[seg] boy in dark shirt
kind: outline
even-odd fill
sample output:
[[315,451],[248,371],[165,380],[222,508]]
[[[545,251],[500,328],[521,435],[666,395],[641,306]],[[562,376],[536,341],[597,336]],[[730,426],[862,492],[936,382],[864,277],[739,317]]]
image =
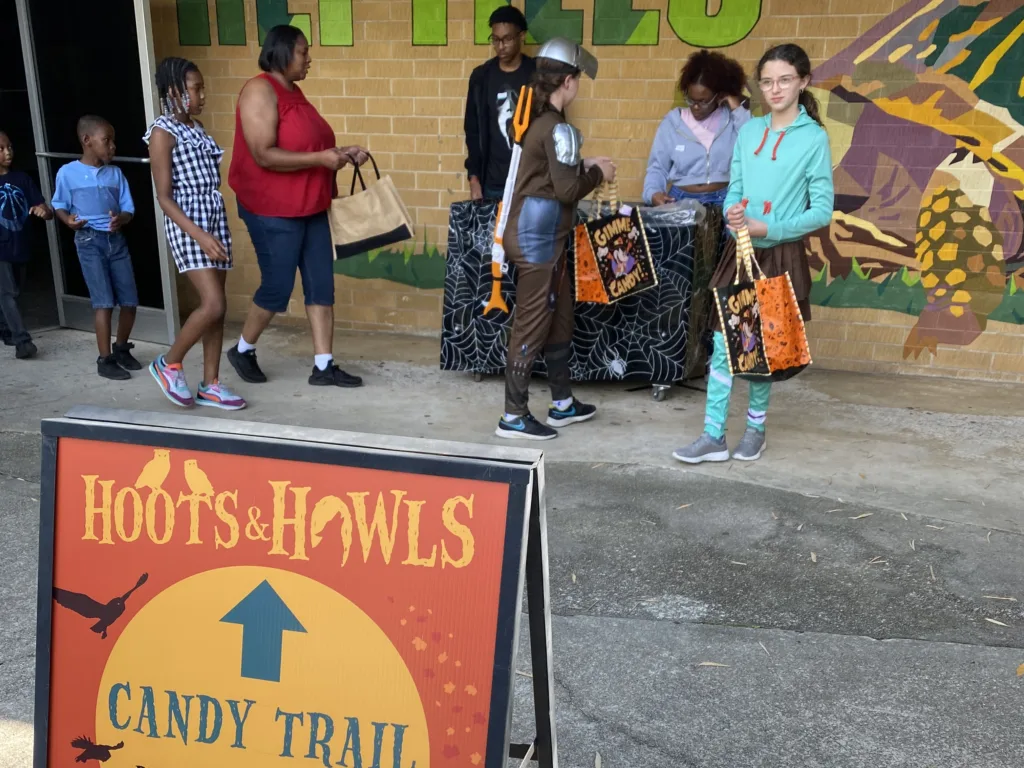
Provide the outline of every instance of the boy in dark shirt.
[[464,125],[468,155],[466,166],[473,200],[489,199],[498,200],[502,198],[511,158],[513,135],[510,125],[515,111],[521,86],[528,84],[535,69],[535,61],[522,53],[528,23],[520,10],[504,4],[493,12],[489,20],[492,33],[490,38],[497,56],[473,70],[470,78]]
[[32,358],[38,351],[23,323],[17,301],[30,253],[28,221],[30,214],[46,220],[52,218],[53,212],[45,203],[34,181],[25,173],[11,170],[13,159],[13,147],[7,134],[0,130],[0,340],[7,346],[14,346],[16,359]]

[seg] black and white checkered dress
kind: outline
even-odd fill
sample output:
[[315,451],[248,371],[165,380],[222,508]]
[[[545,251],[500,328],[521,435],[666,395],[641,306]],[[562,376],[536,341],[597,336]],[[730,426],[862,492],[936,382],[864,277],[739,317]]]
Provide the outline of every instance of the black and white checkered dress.
[[209,268],[226,270],[232,267],[231,252],[232,240],[228,225],[224,200],[219,190],[221,182],[220,163],[224,151],[205,131],[198,123],[187,125],[167,116],[159,116],[143,138],[148,145],[153,128],[159,128],[171,134],[176,139],[172,153],[172,196],[186,215],[198,226],[216,237],[224,244],[229,256],[226,262],[214,262],[202,250],[198,243],[181,230],[169,217],[164,216],[164,228],[175,264],[179,272]]

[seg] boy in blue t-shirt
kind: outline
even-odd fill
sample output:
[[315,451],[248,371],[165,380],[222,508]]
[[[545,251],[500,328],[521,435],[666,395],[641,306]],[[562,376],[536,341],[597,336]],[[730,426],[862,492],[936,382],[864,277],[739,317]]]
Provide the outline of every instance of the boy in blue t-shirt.
[[[135,321],[138,297],[130,255],[121,228],[132,220],[134,206],[127,182],[120,169],[110,164],[115,154],[114,129],[104,118],[88,115],[78,120],[77,131],[83,151],[81,160],[69,163],[58,170],[52,204],[58,218],[75,232],[76,249],[95,313],[95,328],[99,354],[97,370],[101,377],[119,380],[130,378],[129,370],[141,370],[142,366],[131,354],[132,345],[128,340]],[[120,307],[116,341],[111,348],[111,320],[114,305]]]
[[30,215],[49,220],[53,215],[49,207],[45,204],[36,184],[26,173],[11,170],[13,159],[13,147],[7,134],[0,130],[0,341],[7,346],[14,346],[16,359],[32,358],[38,351],[23,323],[17,301],[30,255],[28,220]]

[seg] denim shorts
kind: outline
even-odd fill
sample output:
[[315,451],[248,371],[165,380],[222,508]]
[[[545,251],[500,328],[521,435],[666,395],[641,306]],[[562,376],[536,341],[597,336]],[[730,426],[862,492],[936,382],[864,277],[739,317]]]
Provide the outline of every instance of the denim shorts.
[[139,302],[131,259],[124,236],[119,231],[114,233],[85,228],[75,233],[75,243],[84,278],[89,291],[93,309],[110,309],[116,306],[125,307],[137,307]]
[[266,311],[278,313],[287,309],[294,285],[296,268],[300,275],[306,306],[333,306],[335,298],[333,265],[334,248],[326,211],[306,217],[289,218],[264,216],[251,213],[239,204],[239,215],[246,225],[255,250],[261,274],[261,283],[254,296],[253,303]]

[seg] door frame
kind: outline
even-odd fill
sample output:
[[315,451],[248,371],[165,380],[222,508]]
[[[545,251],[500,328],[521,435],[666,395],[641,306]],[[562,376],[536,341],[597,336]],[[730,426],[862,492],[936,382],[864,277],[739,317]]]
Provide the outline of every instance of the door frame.
[[[163,214],[156,197],[156,190],[151,181],[151,201],[156,213],[156,237],[164,308],[139,307],[133,335],[135,339],[165,344],[172,343],[180,327],[176,282],[165,234],[161,225]],[[29,0],[15,0],[24,64],[41,191],[48,202],[54,192],[50,174],[50,161],[56,159],[77,159],[78,155],[50,152],[44,127],[45,113],[41,97],[29,5]],[[47,223],[47,233],[60,326],[84,330],[93,330],[93,313],[89,300],[66,292],[58,235],[58,223],[55,218]],[[154,80],[156,61],[153,45],[151,12],[148,0],[133,0],[140,65],[140,73],[146,122],[151,125],[157,115],[157,99]],[[149,159],[114,157],[116,163],[149,163]]]

